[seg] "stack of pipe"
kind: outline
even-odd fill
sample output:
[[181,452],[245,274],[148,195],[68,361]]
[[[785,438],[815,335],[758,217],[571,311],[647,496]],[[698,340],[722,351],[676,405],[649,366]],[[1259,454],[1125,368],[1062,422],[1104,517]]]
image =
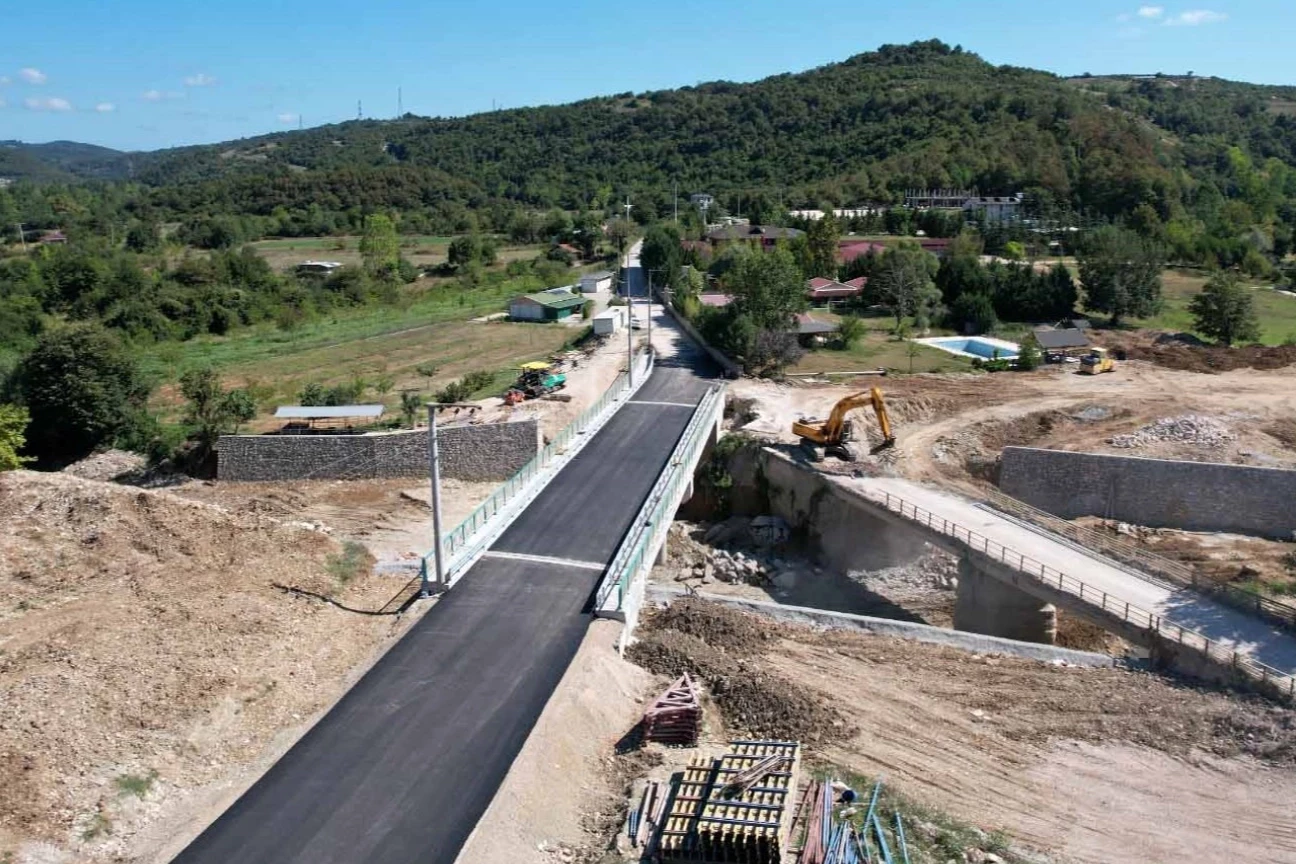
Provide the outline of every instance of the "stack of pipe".
[[815,781],[808,792],[809,810],[806,820],[806,837],[798,864],[911,864],[901,814],[894,812],[894,828],[890,841],[879,814],[877,804],[882,785],[880,781],[874,786],[869,804],[863,819],[857,826],[852,820],[856,810],[845,807],[835,815],[833,783],[829,781]]

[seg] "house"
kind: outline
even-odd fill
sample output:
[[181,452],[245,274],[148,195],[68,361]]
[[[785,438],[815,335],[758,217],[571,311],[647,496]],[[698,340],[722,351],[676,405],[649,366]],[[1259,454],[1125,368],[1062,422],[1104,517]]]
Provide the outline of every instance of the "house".
[[850,287],[858,289],[862,294],[869,281],[868,277],[859,277],[846,281],[844,284]]
[[295,268],[295,272],[299,275],[328,276],[343,266],[341,262],[331,261],[319,261],[310,260],[299,263]]
[[974,197],[976,193],[972,190],[962,189],[914,189],[906,190],[904,204],[906,208],[919,210],[942,209],[949,209],[953,210],[962,209],[966,201]]
[[997,223],[1016,222],[1021,218],[1021,213],[1024,197],[1022,193],[1009,196],[976,196],[968,198],[962,205],[964,210],[970,214],[981,217],[987,222]]
[[67,237],[61,230],[49,230],[41,233],[38,242],[43,245],[55,245],[67,243]]
[[580,279],[579,288],[581,293],[611,292],[615,274],[605,270],[582,275]]
[[713,229],[705,235],[713,248],[719,248],[732,243],[745,242],[766,249],[772,248],[780,241],[786,241],[802,235],[803,231],[796,229],[776,226],[746,225],[737,224]]
[[859,258],[870,254],[880,256],[885,252],[887,247],[883,244],[879,243],[854,239],[847,239],[839,242],[837,257],[839,263],[849,263]]
[[831,335],[837,333],[840,329],[838,325],[816,319],[808,313],[800,313],[795,316],[796,328],[795,332],[801,344],[808,346],[822,343]]
[[732,295],[720,293],[705,293],[698,296],[701,305],[713,308],[722,308],[730,304],[733,299]]
[[573,313],[584,305],[586,298],[579,294],[574,294],[567,290],[559,288],[532,294],[523,295],[516,298],[509,304],[509,318],[518,321],[556,321],[570,318]]
[[624,326],[626,307],[610,307],[594,316],[592,321],[593,331],[597,336],[609,336],[615,334]]
[[935,255],[939,258],[943,259],[949,255],[949,249],[953,242],[953,238],[937,238],[919,237],[918,240],[920,247],[925,251]]
[[1091,345],[1090,340],[1084,331],[1075,328],[1056,329],[1036,329],[1033,334],[1040,346],[1045,352],[1066,354],[1075,349],[1086,349]]
[[694,206],[704,210],[708,209],[714,205],[714,198],[711,194],[705,193],[694,193],[689,196],[690,203]]
[[287,421],[281,429],[279,434],[303,434],[326,431],[346,431],[358,425],[362,426],[376,423],[384,413],[384,406],[380,404],[359,404],[355,405],[325,406],[278,406],[274,416]]
[[862,293],[862,285],[857,287],[822,277],[816,277],[808,281],[807,288],[807,299],[812,303],[829,303],[834,300],[845,300],[857,297]]

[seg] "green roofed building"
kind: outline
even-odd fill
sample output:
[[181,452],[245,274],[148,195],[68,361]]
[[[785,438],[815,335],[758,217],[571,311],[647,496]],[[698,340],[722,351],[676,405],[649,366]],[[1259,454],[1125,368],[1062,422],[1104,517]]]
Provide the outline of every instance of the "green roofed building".
[[509,315],[511,319],[521,321],[554,321],[568,318],[583,306],[586,298],[561,287],[538,293],[523,295],[514,299],[509,306]]

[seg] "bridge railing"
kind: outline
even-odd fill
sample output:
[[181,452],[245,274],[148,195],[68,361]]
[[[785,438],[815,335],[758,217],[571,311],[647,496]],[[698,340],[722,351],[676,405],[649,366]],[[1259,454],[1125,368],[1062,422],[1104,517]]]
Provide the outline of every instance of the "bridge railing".
[[998,542],[887,492],[872,499],[903,517],[949,537],[1051,588],[1076,597],[1135,626],[1152,632],[1169,641],[1192,648],[1243,673],[1271,692],[1291,700],[1296,699],[1296,677],[1269,666],[1201,634],[1118,598],[1020,553]]
[[[479,533],[520,495],[532,489],[533,482],[552,465],[555,459],[567,452],[575,440],[603,420],[613,404],[624,397],[631,385],[629,373],[622,373],[596,402],[565,427],[528,462],[511,476],[454,528],[443,534],[442,543],[443,560],[447,562],[446,576],[448,580],[473,557],[467,554],[480,540]],[[635,357],[635,383],[642,383],[653,369],[652,352],[644,351]],[[430,551],[423,558],[423,566],[427,567],[434,552]]]
[[1203,577],[1195,568],[1153,553],[1134,544],[1060,518],[993,489],[987,495],[987,503],[999,510],[1066,538],[1088,549],[1134,567],[1143,573],[1166,580],[1177,586],[1189,586],[1240,610],[1257,615],[1274,624],[1296,632],[1296,605],[1269,598],[1257,591]]
[[617,611],[622,609],[635,575],[646,566],[662,533],[668,531],[685,486],[693,480],[692,470],[678,470],[679,466],[694,464],[706,444],[710,425],[716,422],[718,413],[723,407],[723,388],[712,386],[699,403],[660,476],[649,493],[627,536],[607,570],[596,596],[596,610]]

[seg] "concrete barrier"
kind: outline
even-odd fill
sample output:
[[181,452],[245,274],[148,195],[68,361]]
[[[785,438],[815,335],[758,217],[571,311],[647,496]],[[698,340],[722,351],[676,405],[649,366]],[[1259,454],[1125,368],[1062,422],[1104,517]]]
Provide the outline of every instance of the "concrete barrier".
[[[1044,662],[1062,661],[1072,665],[1097,667],[1115,666],[1115,659],[1107,655],[946,629],[924,624],[809,608],[783,605],[779,603],[698,593],[702,599],[794,624],[862,632],[874,635],[906,639],[979,653],[1006,654]],[[653,585],[647,591],[647,602],[667,605],[686,595],[686,591]]]

